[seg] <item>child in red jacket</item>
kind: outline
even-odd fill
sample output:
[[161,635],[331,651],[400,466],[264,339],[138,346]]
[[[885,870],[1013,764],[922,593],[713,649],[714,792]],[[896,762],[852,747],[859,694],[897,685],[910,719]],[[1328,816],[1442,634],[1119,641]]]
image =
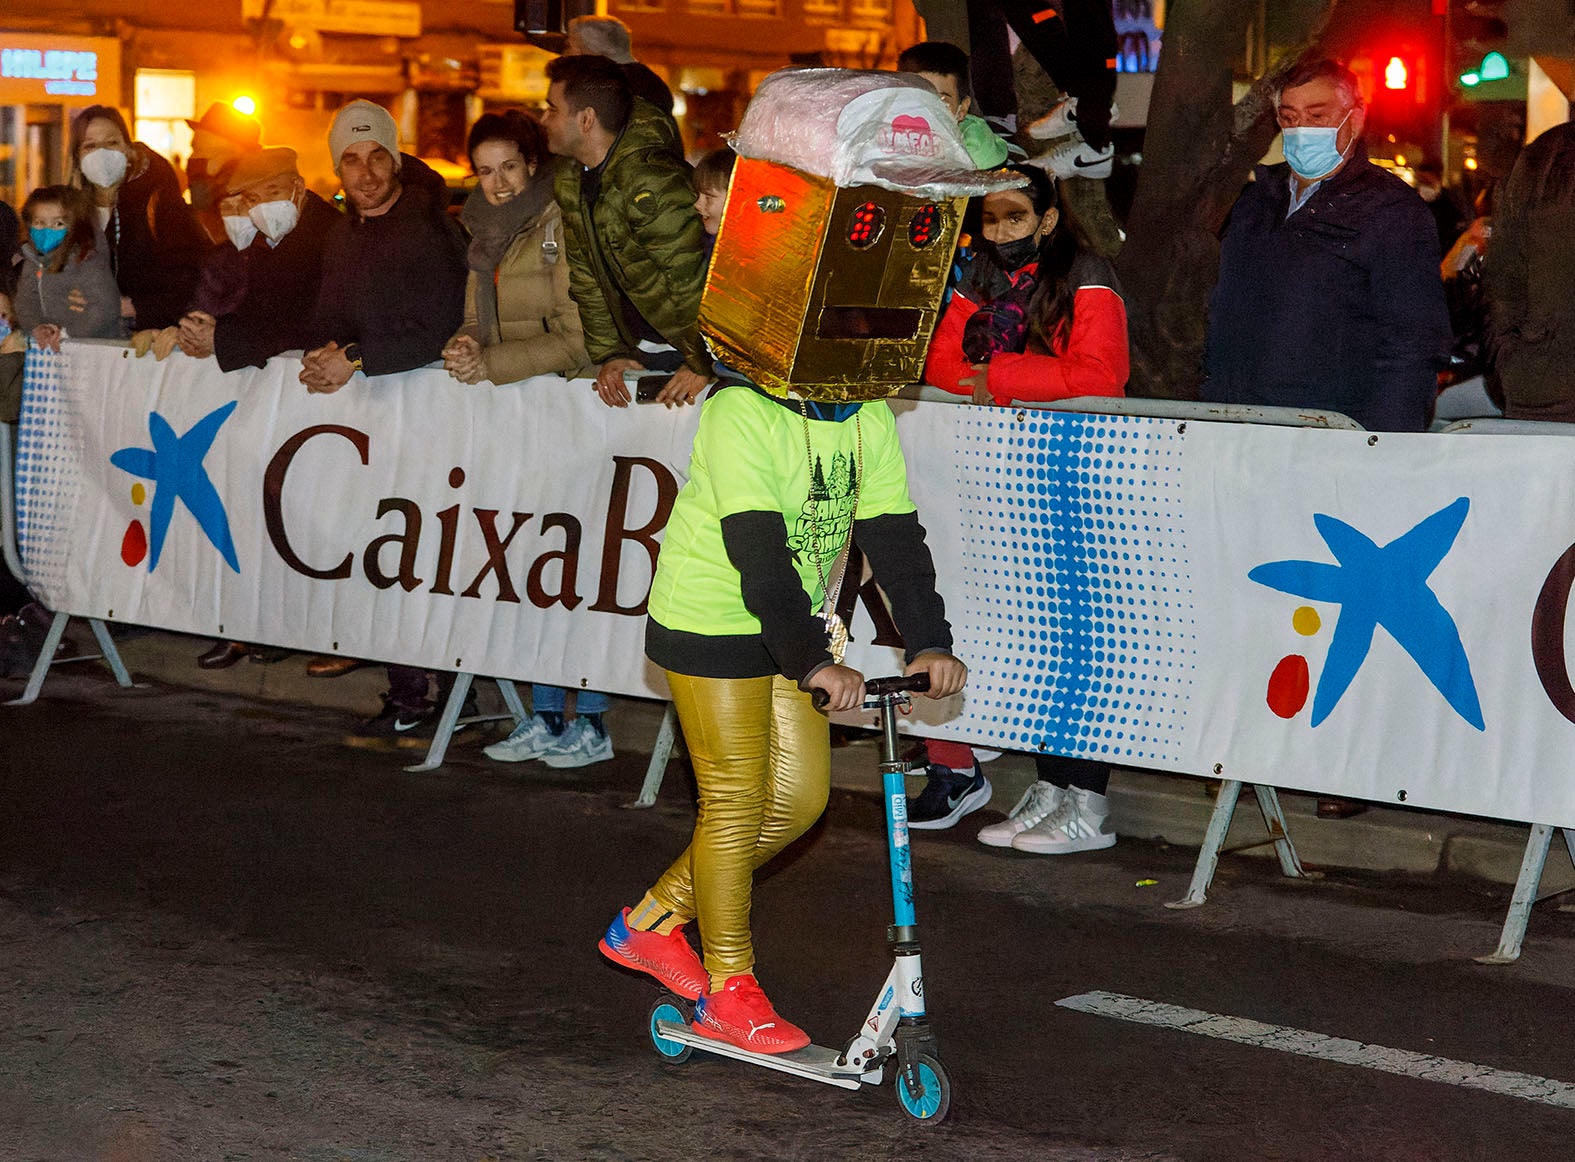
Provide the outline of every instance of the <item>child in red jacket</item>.
[[[933,338],[925,367],[927,382],[985,405],[1123,394],[1129,371],[1126,315],[1114,272],[1103,259],[1081,249],[1072,230],[1061,224],[1054,181],[1039,167],[1013,166],[1030,183],[1026,187],[989,194],[981,200],[982,244],[963,254],[954,293]],[[927,742],[928,783],[909,805],[909,827],[918,830],[945,830],[991,801],[992,788],[968,745],[933,738]],[[1066,839],[1057,832],[1050,847],[1027,847],[1046,838],[1037,834],[1014,844],[1015,836],[1044,820],[1046,828],[1065,822],[1050,814],[1066,790],[1054,781],[1066,760],[1052,760],[1052,792],[1033,799],[1047,810],[1024,817],[1021,802],[1008,823],[985,828],[981,842],[1038,851],[1067,851]],[[1072,780],[1102,798],[1108,771],[1099,766],[1093,779]],[[1097,821],[1100,847],[1115,840]],[[992,837],[1006,827],[1003,840]]]
[[1114,271],[1105,260],[1080,248],[1073,232],[1061,224],[1054,181],[1040,168],[1010,167],[1030,181],[1028,187],[989,194],[982,202],[982,244],[967,255],[950,303],[933,337],[926,366],[926,381],[945,390],[973,396],[976,403],[1007,404],[1014,400],[1045,401],[1081,396],[1121,396],[1129,374],[1126,315]]

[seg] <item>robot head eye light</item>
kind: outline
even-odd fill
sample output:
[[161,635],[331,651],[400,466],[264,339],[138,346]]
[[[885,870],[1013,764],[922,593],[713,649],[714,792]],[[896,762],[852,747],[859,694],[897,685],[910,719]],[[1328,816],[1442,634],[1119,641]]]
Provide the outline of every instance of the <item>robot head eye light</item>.
[[867,249],[875,244],[880,238],[884,229],[886,214],[885,209],[874,202],[865,202],[855,208],[850,219],[847,235],[848,243],[856,249]]
[[924,249],[939,235],[941,224],[941,216],[939,207],[932,203],[923,206],[915,213],[909,224],[909,240],[915,249]]

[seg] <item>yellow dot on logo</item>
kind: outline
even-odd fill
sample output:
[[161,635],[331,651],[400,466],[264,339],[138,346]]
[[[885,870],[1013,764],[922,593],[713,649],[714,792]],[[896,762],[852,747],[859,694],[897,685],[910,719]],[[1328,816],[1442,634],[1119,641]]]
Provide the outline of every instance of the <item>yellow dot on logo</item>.
[[1302,606],[1295,610],[1293,616],[1293,626],[1296,632],[1304,636],[1311,636],[1317,633],[1321,627],[1321,620],[1317,611],[1309,606]]
[[142,483],[138,482],[132,484],[131,491],[131,498],[134,504],[139,506],[143,504],[146,498],[146,489]]

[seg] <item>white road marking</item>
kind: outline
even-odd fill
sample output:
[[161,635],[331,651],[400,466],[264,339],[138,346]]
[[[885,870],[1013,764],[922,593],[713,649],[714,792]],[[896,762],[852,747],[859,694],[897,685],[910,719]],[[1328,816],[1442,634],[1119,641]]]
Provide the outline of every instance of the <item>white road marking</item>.
[[1435,1056],[1329,1036],[1305,1030],[1176,1006],[1105,991],[1097,991],[1064,998],[1055,1003],[1060,1007],[1141,1024],[1151,1025],[1243,1044],[1372,1069],[1392,1074],[1455,1085],[1544,1104],[1575,1109],[1575,1085],[1557,1080]]

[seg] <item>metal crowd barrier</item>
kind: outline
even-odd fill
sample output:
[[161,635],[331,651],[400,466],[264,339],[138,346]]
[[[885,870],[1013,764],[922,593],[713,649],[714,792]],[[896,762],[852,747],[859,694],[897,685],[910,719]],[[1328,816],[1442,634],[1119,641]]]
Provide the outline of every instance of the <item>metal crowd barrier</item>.
[[[103,660],[120,686],[129,689],[135,685],[102,618],[86,618],[101,652],[60,658],[55,657],[71,618],[66,612],[55,612],[22,694],[4,705],[27,705],[36,701],[52,666]],[[441,767],[454,733],[463,726],[509,718],[517,727],[528,717],[513,680],[494,678],[507,714],[463,716],[463,705],[471,691],[476,674],[460,671],[440,714],[434,735],[423,761],[403,768],[412,773],[427,772]],[[8,569],[19,582],[27,584],[18,546],[15,471],[16,424],[0,422],[0,551]],[[651,807],[677,736],[675,712],[669,703],[655,743],[652,759],[640,796],[627,806]]]
[[[51,666],[80,662],[104,660],[121,688],[131,688],[134,684],[103,621],[96,618],[87,619],[101,653],[59,658],[55,656],[71,617],[63,612],[55,612],[23,693],[20,697],[11,700],[5,705],[26,705],[36,701]],[[15,457],[16,430],[14,423],[0,423],[0,546],[7,568],[19,583],[26,584],[26,574],[21,563],[16,534]]]

